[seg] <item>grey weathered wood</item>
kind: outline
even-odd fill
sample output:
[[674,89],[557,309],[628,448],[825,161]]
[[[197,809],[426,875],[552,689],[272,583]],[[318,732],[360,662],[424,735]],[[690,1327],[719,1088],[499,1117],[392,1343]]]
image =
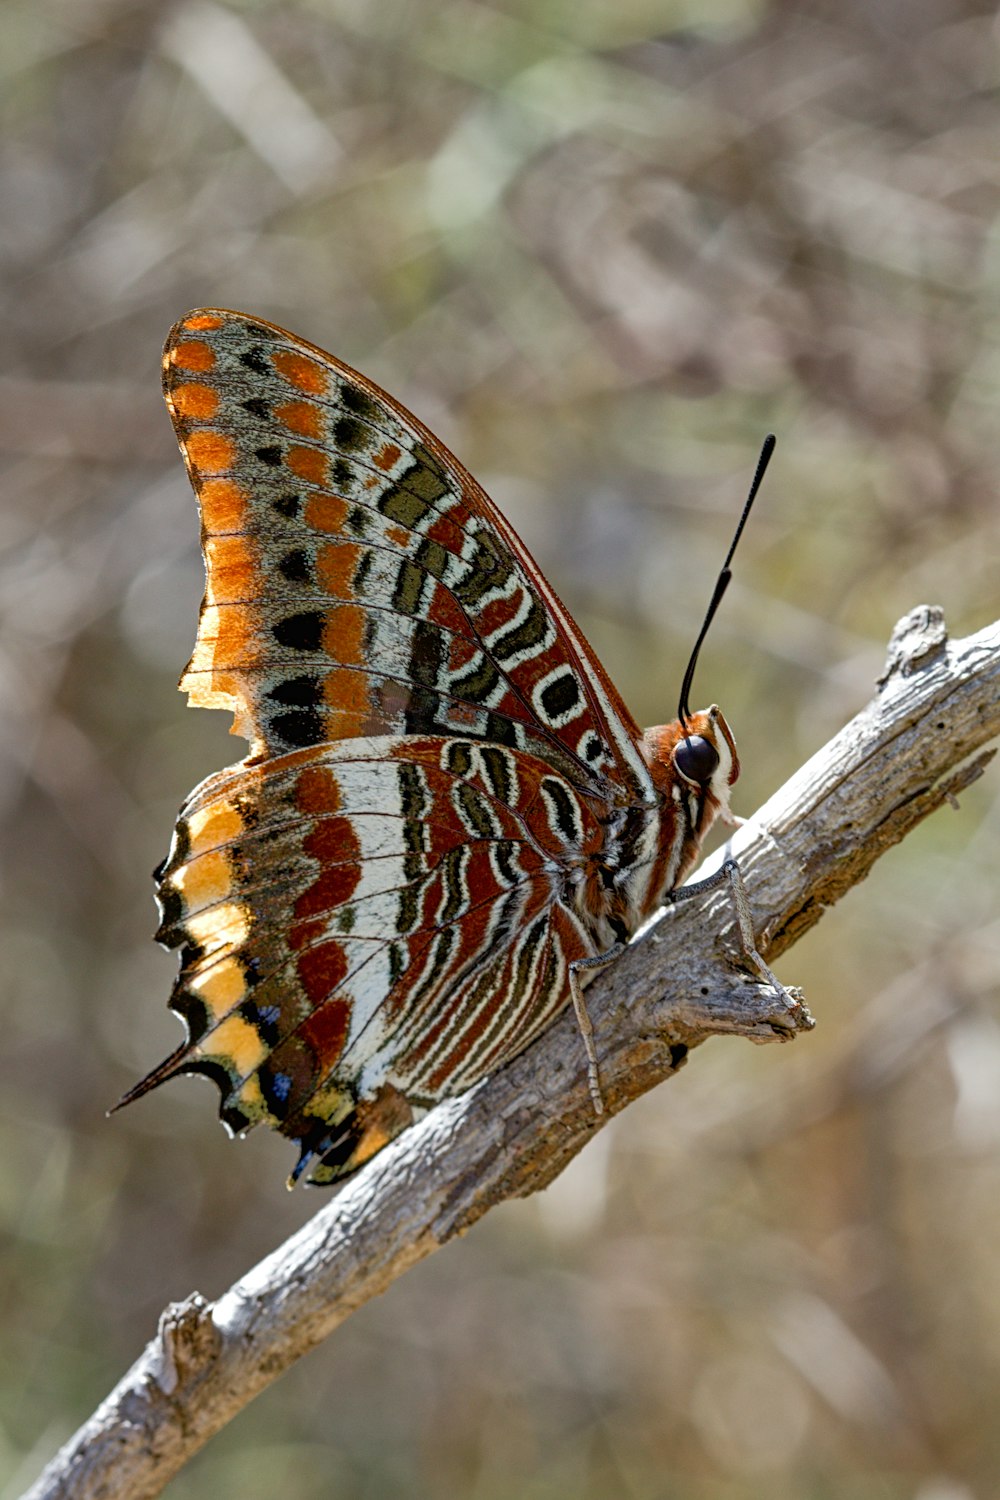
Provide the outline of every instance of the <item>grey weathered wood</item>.
[[[157,1335],[101,1407],[45,1470],[25,1500],[153,1497],[204,1442],[299,1357],[329,1335],[349,1314],[504,1198],[531,1193],[551,1182],[599,1127],[589,1098],[582,1043],[570,1010],[520,1059],[464,1097],[441,1106],[374,1160],[289,1241],[249,1272],[213,1305],[196,1294],[163,1312]],[[977,778],[994,752],[982,748],[1000,733],[1000,622],[965,640],[949,643],[940,611],[922,606],[895,627],[885,676],[873,701],[790,780],[733,839],[753,907],[760,949],[772,957],[784,951],[922,819]],[[787,1003],[734,965],[733,914],[725,888],[676,907],[588,988],[609,1115],[678,1069],[692,1049],[715,1033],[738,1033],[757,1041],[789,1040],[812,1022],[793,994]]]

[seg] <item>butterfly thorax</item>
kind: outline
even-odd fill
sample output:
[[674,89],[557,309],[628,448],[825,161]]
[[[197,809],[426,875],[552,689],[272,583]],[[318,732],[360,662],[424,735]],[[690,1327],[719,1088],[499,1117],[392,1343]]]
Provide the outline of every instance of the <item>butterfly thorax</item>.
[[[714,704],[710,709],[690,715],[685,726],[677,721],[645,730],[641,744],[659,799],[656,806],[634,805],[615,814],[606,824],[604,845],[589,862],[586,881],[581,885],[578,904],[597,941],[607,946],[627,939],[688,875],[699,857],[703,841],[717,816],[729,821],[729,791],[739,774],[739,761],[732,735],[721,711]],[[711,751],[699,746],[706,766],[713,767],[702,780],[685,773],[678,762],[678,747],[704,741]]]

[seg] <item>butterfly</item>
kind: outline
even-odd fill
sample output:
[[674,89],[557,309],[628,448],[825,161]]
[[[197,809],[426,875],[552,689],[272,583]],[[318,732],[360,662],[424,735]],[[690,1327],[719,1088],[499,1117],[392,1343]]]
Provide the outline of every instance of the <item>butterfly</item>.
[[179,1073],[205,1073],[220,1086],[220,1117],[234,1134],[266,1122],[299,1145],[294,1179],[330,1184],[357,1169],[438,1100],[464,1091],[524,1050],[571,1000],[581,1023],[595,1108],[602,1109],[596,1057],[581,988],[591,972],[616,958],[641,923],[683,882],[715,817],[729,815],[729,792],[740,771],[734,739],[718,707],[692,713],[687,704],[694,664],[767,459],[762,462],[685,677],[677,720],[641,731],[584,636],[511,526],[475,480],[423,424],[366,377],[279,327],[240,312],[202,308],[173,327],[163,351],[164,395],[200,509],[206,585],[194,652],[180,682],[192,705],[232,711],[232,732],[250,741],[245,760],[202,781],[180,811],[169,855],[154,874],[162,919],[157,939],[181,954],[170,1006],[186,1025],[186,1041],[120,1101],[125,1104]]

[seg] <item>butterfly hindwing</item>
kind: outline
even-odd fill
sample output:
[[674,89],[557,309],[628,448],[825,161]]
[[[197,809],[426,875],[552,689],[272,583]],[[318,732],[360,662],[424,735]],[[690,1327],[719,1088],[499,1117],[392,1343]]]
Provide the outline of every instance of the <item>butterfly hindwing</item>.
[[527,1045],[566,1002],[567,964],[591,951],[588,935],[565,901],[565,870],[578,866],[602,835],[592,810],[545,762],[518,750],[454,738],[388,737],[296,752],[269,764],[225,771],[203,783],[182,811],[170,856],[158,873],[162,942],[181,949],[181,971],[170,1003],[188,1025],[189,1041],[150,1081],[189,1071],[207,1073],[221,1086],[223,1117],[234,1131],[265,1121],[298,1141],[314,1163],[313,1180],[330,1181],[410,1122],[413,1110],[471,1085]]

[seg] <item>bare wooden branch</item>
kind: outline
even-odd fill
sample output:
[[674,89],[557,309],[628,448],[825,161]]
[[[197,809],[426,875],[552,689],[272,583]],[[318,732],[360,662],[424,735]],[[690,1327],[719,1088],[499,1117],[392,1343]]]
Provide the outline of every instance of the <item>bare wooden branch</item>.
[[[589,1098],[584,1052],[571,1009],[527,1053],[466,1096],[440,1107],[376,1158],[288,1242],[249,1272],[213,1305],[196,1294],[163,1312],[157,1335],[106,1401],[41,1476],[25,1500],[153,1497],[200,1446],[284,1370],[408,1268],[468,1228],[498,1201],[536,1191],[552,1180],[600,1127]],[[982,748],[1000,733],[1000,623],[962,641],[949,643],[941,611],[922,606],[899,623],[891,641],[888,665],[875,699],[783,787],[733,840],[753,907],[760,951],[773,957],[788,947],[920,821],[975,780],[995,752]],[[756,1041],[789,1040],[812,1023],[793,993],[787,1004],[733,966],[734,920],[727,893],[722,888],[673,909],[587,990],[587,1005],[594,1022],[605,1102],[612,1115],[681,1066],[691,1050],[713,1034],[737,1033]]]

